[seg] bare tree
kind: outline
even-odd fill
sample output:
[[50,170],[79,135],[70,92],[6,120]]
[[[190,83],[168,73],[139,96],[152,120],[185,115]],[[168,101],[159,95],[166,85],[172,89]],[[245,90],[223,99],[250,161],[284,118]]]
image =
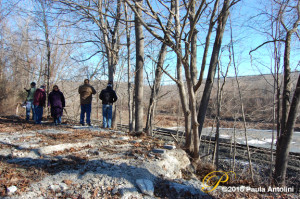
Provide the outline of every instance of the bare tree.
[[[149,136],[153,134],[153,124],[155,116],[155,112],[157,101],[158,96],[161,86],[161,81],[163,74],[164,67],[163,69],[163,67],[166,55],[167,55],[167,47],[168,47],[166,43],[162,43],[161,49],[160,49],[157,62],[155,63],[156,67],[155,74],[155,78],[153,82],[153,86],[151,86],[151,95],[149,101],[149,105],[148,109],[147,120],[145,130]],[[171,23],[172,15],[170,12],[169,17],[166,27],[168,29],[172,28],[171,27]]]
[[[216,167],[218,171],[219,167],[219,145],[220,139],[219,141],[220,133],[220,126],[221,114],[222,102],[224,87],[226,82],[226,78],[228,74],[229,68],[231,64],[231,51],[229,46],[229,62],[224,74],[222,70],[221,70],[222,68],[221,61],[219,61],[218,68],[218,77],[217,96],[217,110],[216,123],[217,123],[216,127],[215,142],[214,155],[213,159],[213,163],[215,163],[215,167]],[[223,79],[222,86],[221,84],[221,74]]]
[[[201,101],[198,113],[199,131],[199,135],[201,138],[201,133],[203,126],[206,113],[210,96],[214,81],[215,74],[216,72],[216,68],[218,61],[218,57],[221,46],[223,36],[227,19],[229,14],[229,10],[230,6],[231,6],[230,1],[224,1],[223,7],[220,15],[218,18],[218,23],[215,41],[212,54],[208,73],[202,98]],[[209,32],[207,37],[210,37],[211,32]],[[231,3],[235,3],[237,2],[233,2]]]
[[[49,34],[50,35],[48,16],[49,15],[48,11],[51,6],[51,2],[49,1],[40,0],[36,0],[37,4],[38,4],[38,8],[36,8],[36,16],[41,22],[42,26],[39,27],[43,28],[44,35],[46,47],[46,62],[44,70],[45,79],[46,87],[46,92],[47,96],[49,95],[50,87],[50,77],[51,71],[50,73],[51,61],[51,50]],[[48,110],[47,112],[49,117],[50,113],[49,109],[48,108]],[[48,102],[48,96],[46,99],[47,99]],[[46,104],[48,104],[47,101]]]
[[[275,63],[274,91],[276,88],[277,109],[276,113],[277,117],[277,143],[276,150],[275,171],[274,176],[275,184],[280,185],[284,185],[285,183],[286,172],[288,159],[290,143],[293,132],[294,124],[295,123],[298,109],[299,91],[298,92],[299,83],[299,79],[298,81],[292,102],[291,101],[292,86],[291,75],[290,59],[292,35],[297,32],[300,21],[300,1],[277,1],[275,0],[274,3],[277,7],[277,15],[273,17],[274,12],[271,13],[271,15],[274,19],[276,26],[276,32],[275,37],[272,37],[273,40],[267,41],[260,45],[256,48],[250,51],[250,55],[254,51],[265,45],[269,43],[274,43]],[[279,60],[280,49],[277,48],[277,42],[284,42],[284,52],[283,81],[282,102],[280,106],[280,99],[279,70],[280,61]],[[280,38],[284,34],[280,31],[279,23],[283,27],[285,34],[284,38]],[[279,124],[279,118],[281,118],[281,122]]]
[[[112,2],[104,0],[92,1],[61,0],[54,0],[70,8],[69,12],[74,12],[79,19],[78,23],[80,22],[82,17],[93,24],[96,24],[100,31],[101,35],[95,33],[94,35],[96,38],[97,42],[93,40],[85,42],[95,43],[98,47],[102,43],[104,46],[104,50],[100,49],[92,54],[88,59],[90,59],[96,55],[100,53],[104,53],[106,58],[108,71],[108,81],[113,83],[117,65],[119,64],[119,52],[121,47],[120,40],[122,33],[120,30],[121,8],[121,0],[112,1]],[[114,129],[116,126],[116,114],[113,113],[112,126]],[[117,86],[113,84],[113,86],[117,93]],[[117,111],[114,108],[114,113]]]
[[[187,150],[191,152],[196,160],[199,159],[199,140],[198,129],[199,116],[197,120],[196,99],[196,92],[199,87],[199,83],[194,82],[196,74],[196,66],[195,58],[196,52],[194,44],[197,30],[197,23],[204,12],[209,5],[206,1],[201,1],[197,8],[194,11],[195,1],[183,2],[183,7],[186,13],[181,20],[180,17],[180,9],[179,1],[172,1],[170,6],[172,7],[168,9],[167,5],[161,2],[163,7],[167,8],[168,12],[171,12],[173,6],[175,10],[174,14],[174,19],[175,21],[172,26],[175,33],[169,32],[165,25],[163,23],[164,19],[159,17],[156,11],[154,10],[149,1],[146,1],[149,9],[143,9],[144,12],[157,22],[157,26],[153,25],[148,25],[143,18],[139,15],[143,25],[154,37],[167,44],[177,54],[177,63],[176,65],[177,77],[175,78],[166,71],[163,71],[178,84],[185,120],[186,144]],[[210,66],[210,78],[214,78],[214,75],[218,59],[219,50],[221,46],[223,34],[230,7],[239,1],[231,1],[225,0],[221,11],[217,17],[215,17],[219,3],[219,1],[217,0],[211,15],[212,19],[211,27],[209,30],[208,35],[210,35],[216,20],[218,24],[215,44],[213,50]],[[204,92],[203,102],[200,103],[203,110],[200,109],[199,113],[201,113],[203,117],[201,122],[203,123],[210,94],[210,92]],[[187,88],[187,95],[185,89],[182,74],[182,66],[183,66]],[[136,8],[127,0],[126,2],[136,14],[137,12]],[[160,36],[157,32],[154,31],[154,28],[160,29],[164,36]],[[187,28],[187,24],[192,24],[188,30]],[[184,48],[180,43],[184,40]],[[212,89],[212,83],[208,89]],[[208,40],[206,45],[208,45],[210,41]]]
[[126,24],[126,31],[127,49],[127,80],[128,84],[127,86],[128,102],[128,110],[129,128],[129,132],[132,132],[133,130],[133,90],[133,86],[131,80],[131,61],[130,57],[131,53],[130,44],[131,40],[130,37],[131,29],[129,20],[128,11],[126,3],[124,3],[124,8]]
[[[284,80],[283,93],[282,106],[281,129],[279,138],[277,142],[275,168],[274,179],[276,184],[283,185],[285,184],[285,180],[291,139],[293,134],[297,113],[299,105],[300,91],[300,76],[299,76],[294,95],[291,103],[290,96],[292,91],[291,76],[290,59],[291,43],[292,35],[298,30],[298,26],[300,22],[300,1],[297,2],[297,5],[288,5],[289,1],[285,2],[282,2],[279,12],[279,19],[282,25],[286,32],[285,40],[284,65]],[[286,23],[283,14],[288,10],[295,10],[296,15],[295,20],[292,24],[292,27],[288,27]]]
[[142,0],[137,0],[136,3],[135,24],[136,47],[136,60],[135,81],[135,132],[140,133],[144,132],[143,131],[143,123],[144,119],[143,110],[143,89],[144,85],[143,83],[144,61],[144,43],[143,26],[140,20],[140,16],[142,16],[142,11],[140,7],[142,6]]

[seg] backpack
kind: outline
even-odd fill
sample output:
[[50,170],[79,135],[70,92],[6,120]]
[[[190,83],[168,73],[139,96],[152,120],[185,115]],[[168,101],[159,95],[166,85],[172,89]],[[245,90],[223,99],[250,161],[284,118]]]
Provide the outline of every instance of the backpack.
[[103,101],[106,102],[111,103],[112,101],[112,99],[111,92],[107,91],[106,90],[103,94]]

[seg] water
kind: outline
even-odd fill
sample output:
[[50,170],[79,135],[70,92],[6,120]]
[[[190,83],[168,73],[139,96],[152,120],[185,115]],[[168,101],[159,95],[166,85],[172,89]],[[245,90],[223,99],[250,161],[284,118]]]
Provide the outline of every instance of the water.
[[[249,129],[248,130],[247,128],[248,144],[251,146],[269,148],[271,148],[272,136],[272,130]],[[290,150],[290,152],[300,153],[300,132],[294,132],[292,138]],[[233,140],[234,131],[233,128],[220,128],[220,138],[227,139],[229,143],[231,139]],[[236,129],[236,139],[237,143],[242,144],[246,144],[244,130],[240,129]],[[207,127],[209,128],[203,128],[202,133],[202,135],[210,136],[214,137],[215,135],[215,128]],[[274,140],[273,149],[276,149],[276,136],[277,132],[275,130],[274,133]],[[184,128],[180,126],[178,130],[184,130]],[[177,130],[177,127],[174,127],[169,129],[176,130]]]

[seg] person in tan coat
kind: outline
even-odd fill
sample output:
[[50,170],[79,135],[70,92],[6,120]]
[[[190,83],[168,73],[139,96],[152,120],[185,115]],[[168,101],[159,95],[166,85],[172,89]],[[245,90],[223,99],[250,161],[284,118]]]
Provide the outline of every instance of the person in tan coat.
[[91,114],[92,94],[96,94],[96,90],[89,84],[89,79],[85,79],[84,82],[84,84],[79,87],[78,91],[80,95],[81,112],[80,119],[80,124],[84,126],[84,121],[85,115],[86,113],[86,124],[89,126],[91,126],[90,116]]

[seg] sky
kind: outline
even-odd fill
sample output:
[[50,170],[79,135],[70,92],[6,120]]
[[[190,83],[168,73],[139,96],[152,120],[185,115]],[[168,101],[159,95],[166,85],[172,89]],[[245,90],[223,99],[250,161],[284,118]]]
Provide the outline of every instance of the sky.
[[[249,54],[250,50],[254,49],[261,44],[269,40],[265,33],[262,33],[262,26],[267,28],[268,24],[262,23],[265,19],[265,15],[258,15],[265,11],[264,6],[264,0],[253,0],[249,1],[243,0],[235,5],[231,11],[230,17],[227,22],[227,27],[224,34],[221,58],[222,70],[224,71],[229,61],[228,56],[228,49],[227,47],[230,43],[230,24],[232,27],[232,31],[234,43],[235,58],[235,62],[238,69],[238,75],[241,76],[252,75],[267,74],[271,73],[269,66],[271,65],[272,58],[271,51],[272,45],[267,45],[252,53],[252,60]],[[300,51],[299,39],[294,38],[294,42],[292,43],[291,64],[292,71],[299,70],[299,49]],[[169,66],[167,70],[175,77],[175,73],[176,57],[174,52],[169,52],[165,64]],[[199,43],[203,42],[206,36],[206,32],[202,33],[199,29],[198,52],[197,61],[199,70],[202,60],[203,48]],[[149,76],[153,75],[152,71],[153,65],[150,60],[146,60],[145,69]],[[96,65],[101,57],[99,56],[85,63],[79,63],[85,65]],[[174,82],[164,74],[163,81],[164,84],[170,84]],[[95,48],[85,48],[82,45],[82,50],[78,49],[76,52],[85,53]],[[229,70],[228,76],[235,76],[235,72],[232,64],[231,63]],[[26,6],[31,6],[27,1],[21,1]],[[261,24],[254,24],[257,23],[256,19],[261,20]],[[204,78],[206,77],[208,65],[205,71]],[[154,5],[154,8],[161,9],[163,8],[157,8],[157,5]],[[132,64],[134,65],[136,61],[132,60]],[[144,30],[145,34],[147,34],[145,28]],[[147,83],[146,78],[144,83]],[[251,19],[254,15],[256,17]],[[154,45],[159,43],[157,41]],[[155,51],[158,52],[159,48]],[[150,51],[145,53],[151,53]],[[84,56],[88,58],[88,55]],[[207,62],[209,64],[209,58]],[[213,46],[212,42],[211,46]]]
[[[227,21],[226,30],[224,34],[222,45],[223,47],[221,57],[223,67],[223,71],[225,71],[229,61],[228,56],[228,49],[227,47],[230,43],[230,24],[232,27],[232,32],[234,45],[235,61],[237,68],[238,76],[268,74],[272,73],[270,67],[274,61],[272,55],[273,44],[266,45],[251,53],[251,57],[249,52],[265,42],[270,40],[270,38],[264,31],[264,29],[269,32],[270,24],[265,24],[265,15],[260,15],[261,13],[266,12],[264,2],[263,0],[252,0],[250,1],[242,1],[235,5],[231,11],[230,16]],[[299,39],[294,36],[293,38],[291,56],[291,67],[292,71],[300,71],[299,60],[300,47]],[[202,52],[201,48],[198,48],[199,51],[197,59],[199,68],[202,61]],[[235,76],[233,64],[231,64],[229,68],[228,76],[231,77]],[[208,65],[206,68],[204,77],[207,77]],[[170,82],[169,78],[165,77],[165,82]],[[282,41],[282,54],[283,56],[284,45]],[[283,64],[283,57],[281,60],[281,67]]]

